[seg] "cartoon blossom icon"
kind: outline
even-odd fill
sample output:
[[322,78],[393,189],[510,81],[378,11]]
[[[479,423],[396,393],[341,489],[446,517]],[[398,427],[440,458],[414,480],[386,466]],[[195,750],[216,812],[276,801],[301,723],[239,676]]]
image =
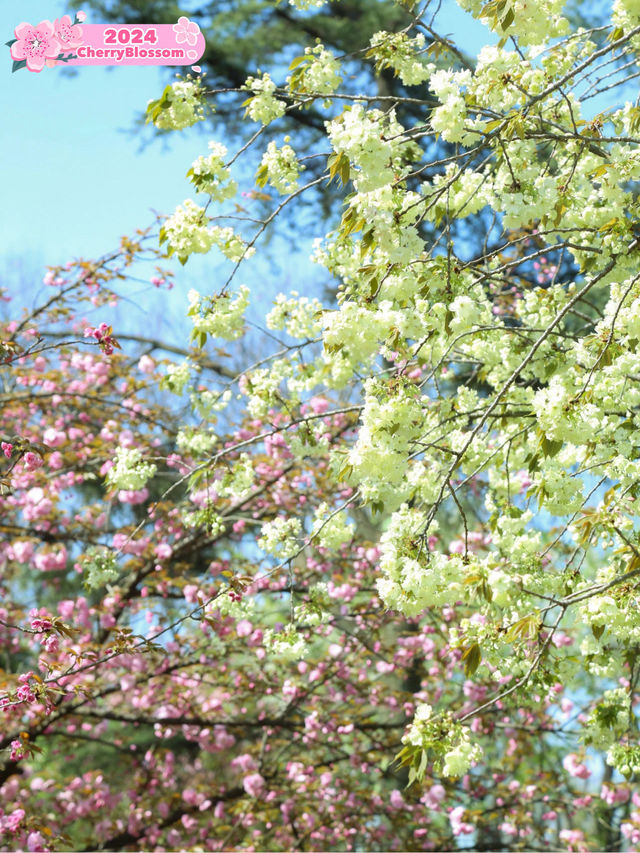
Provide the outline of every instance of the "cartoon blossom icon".
[[[62,54],[67,54],[69,58],[74,58],[73,51],[83,44],[83,35],[82,28],[71,21],[69,14],[55,20],[53,25],[55,36],[60,43]],[[55,59],[47,59],[46,63],[47,67],[51,68],[60,63]]]
[[195,46],[197,41],[197,37],[200,32],[200,28],[195,22],[191,22],[186,16],[181,16],[178,20],[177,24],[173,25],[173,29],[176,34],[176,41],[178,44],[186,42],[188,45]]
[[62,52],[68,52],[72,51],[83,44],[83,35],[82,28],[76,24],[72,24],[70,15],[65,15],[60,18],[56,19],[54,23],[54,29],[55,35],[61,45]]
[[35,27],[25,21],[17,26],[14,31],[16,39],[11,45],[10,50],[11,57],[16,61],[25,61],[29,71],[41,73],[47,60],[55,58],[60,54],[61,44],[56,36],[54,26],[49,20],[43,20]]

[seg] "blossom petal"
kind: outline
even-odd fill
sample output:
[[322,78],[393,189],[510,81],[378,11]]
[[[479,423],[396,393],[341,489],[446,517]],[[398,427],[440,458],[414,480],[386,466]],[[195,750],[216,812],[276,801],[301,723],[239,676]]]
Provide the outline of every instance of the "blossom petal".
[[18,40],[11,45],[10,50],[10,54],[12,58],[17,61],[24,60],[26,57],[26,53],[25,48],[26,44],[24,40]]
[[35,28],[31,24],[24,22],[22,22],[15,28],[14,33],[16,37],[20,40],[26,39]]
[[60,43],[57,39],[51,39],[48,44],[44,53],[44,56],[48,58],[56,58],[62,49],[62,45]]
[[40,33],[49,37],[54,36],[54,27],[53,23],[49,20],[42,20],[35,29]]
[[44,55],[40,56],[27,56],[26,61],[28,70],[38,73],[42,71],[45,65],[45,56]]

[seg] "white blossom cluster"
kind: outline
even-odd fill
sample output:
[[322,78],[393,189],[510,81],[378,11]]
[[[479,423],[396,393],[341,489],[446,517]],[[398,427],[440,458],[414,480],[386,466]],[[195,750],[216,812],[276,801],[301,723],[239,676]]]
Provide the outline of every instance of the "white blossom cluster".
[[266,315],[266,324],[268,328],[275,330],[285,329],[288,334],[297,339],[313,338],[319,333],[322,327],[322,303],[317,299],[299,295],[297,291],[293,291],[288,299],[284,294],[278,294],[274,308]]
[[295,191],[298,187],[298,177],[304,166],[299,163],[294,150],[287,143],[278,149],[275,141],[271,141],[262,157],[261,165],[268,183],[274,187],[280,194],[286,195]]
[[630,698],[628,691],[623,688],[618,688],[605,691],[601,700],[589,716],[585,725],[583,739],[587,745],[592,745],[602,748],[609,748],[620,740],[621,735],[627,730],[629,724]]
[[[295,73],[286,78],[291,92],[301,92],[329,96],[338,89],[342,82],[341,67],[339,62],[331,51],[327,50],[325,46],[319,43],[314,48],[306,47]],[[328,106],[331,101],[326,98],[322,105]]]
[[162,228],[163,235],[168,240],[169,250],[185,261],[192,253],[207,253],[215,244],[229,260],[237,262],[244,257],[250,257],[256,250],[252,247],[248,247],[231,227],[211,226],[204,209],[188,198],[177,207],[174,213],[166,219]]
[[216,485],[217,492],[222,497],[229,497],[233,499],[245,499],[250,495],[255,481],[255,470],[250,456],[243,452],[238,459],[234,461],[230,471],[226,472],[222,479]]
[[[538,44],[545,43],[550,39],[565,34],[569,31],[569,21],[561,15],[566,0],[540,0],[535,5],[523,0],[510,0],[510,4],[505,4],[504,12],[493,16],[482,13],[488,5],[482,0],[458,0],[459,5],[502,36],[517,36],[520,45]],[[510,24],[506,15],[508,8],[512,10],[513,16]]]
[[176,440],[178,447],[183,453],[195,456],[206,454],[214,447],[218,440],[216,433],[206,430],[187,427],[178,431]]
[[331,617],[331,600],[328,591],[328,584],[321,582],[309,589],[309,600],[295,607],[294,614],[294,618],[297,625],[304,624],[313,627],[328,622]]
[[426,81],[436,66],[424,62],[419,53],[424,50],[426,38],[421,32],[412,39],[405,32],[395,33],[380,31],[373,35],[370,42],[371,47],[370,54],[376,57],[380,67],[389,67],[399,76],[403,84],[409,86],[418,85]]
[[154,121],[157,128],[164,130],[181,130],[203,120],[205,116],[202,101],[203,89],[199,79],[193,80],[188,78],[184,80],[178,80],[166,89],[166,104],[159,112]]
[[141,450],[137,448],[131,448],[117,447],[116,455],[111,468],[107,474],[107,485],[120,490],[135,490],[142,489],[146,484],[157,472],[157,465],[144,461]]
[[396,181],[398,177],[407,174],[410,166],[404,161],[416,155],[417,151],[407,140],[393,110],[386,114],[377,109],[367,110],[360,104],[356,104],[352,107],[348,108],[337,118],[326,123],[328,137],[335,152],[346,156],[357,170],[353,175],[354,183],[358,192],[366,192]]
[[188,198],[177,207],[174,213],[166,219],[163,228],[170,247],[178,256],[186,258],[193,253],[207,253],[215,242],[213,229],[209,227],[209,222],[204,209]]
[[246,111],[251,119],[265,125],[284,115],[286,108],[286,104],[274,96],[276,85],[267,72],[260,77],[249,76],[245,83],[244,88],[255,94],[246,101]]
[[293,626],[289,628],[278,632],[268,628],[264,633],[263,641],[265,647],[271,655],[277,658],[280,662],[285,663],[302,659],[309,653],[309,647],[305,639]]
[[617,27],[621,27],[624,30],[629,30],[637,27],[640,22],[640,6],[636,0],[614,0],[612,8],[612,21]]
[[216,392],[200,387],[190,395],[190,400],[194,411],[203,419],[209,421],[215,421],[218,413],[224,410],[230,402],[233,396],[231,390],[227,389],[222,392]]
[[211,140],[208,145],[211,152],[207,157],[201,156],[194,161],[188,173],[197,190],[209,194],[214,201],[221,202],[236,195],[238,187],[236,181],[231,179],[230,170],[225,167],[224,161],[227,151],[226,146]]
[[403,738],[403,743],[434,751],[443,775],[456,778],[463,776],[475,762],[480,760],[482,752],[478,744],[472,744],[469,730],[450,721],[440,721],[434,716],[432,707],[426,703],[420,703],[416,709],[412,723]]
[[312,538],[323,547],[334,550],[351,541],[354,535],[355,529],[353,523],[348,523],[343,512],[332,511],[327,503],[323,502],[318,507],[316,511],[312,529]]
[[247,410],[253,418],[266,418],[269,412],[281,399],[280,392],[284,383],[290,380],[294,370],[287,359],[277,359],[272,362],[270,367],[260,368],[255,369],[243,377],[242,388],[247,397]]
[[196,289],[191,289],[188,294],[189,305],[188,316],[192,319],[194,334],[203,333],[208,334],[215,338],[233,340],[238,338],[242,335],[244,328],[244,314],[249,302],[249,289],[243,285],[233,294],[224,293],[213,297],[203,297]]
[[441,606],[455,603],[464,594],[464,584],[467,568],[459,555],[447,555],[437,552],[430,552],[424,542],[420,541],[420,532],[424,526],[424,515],[403,505],[391,517],[389,525],[380,540],[381,551],[380,566],[384,576],[378,579],[377,584],[379,595],[388,607],[412,616],[422,612],[429,606]]
[[189,359],[185,359],[181,364],[169,364],[167,367],[167,372],[160,382],[160,388],[168,390],[177,395],[182,395],[186,386],[190,380],[192,365]]
[[302,532],[301,521],[296,518],[277,517],[273,520],[263,524],[258,544],[263,550],[279,559],[284,560],[291,558],[297,553],[300,547],[300,537]]

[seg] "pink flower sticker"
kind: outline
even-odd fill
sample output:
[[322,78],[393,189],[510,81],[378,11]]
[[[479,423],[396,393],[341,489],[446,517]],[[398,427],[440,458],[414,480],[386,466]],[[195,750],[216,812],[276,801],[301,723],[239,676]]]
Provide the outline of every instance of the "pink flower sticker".
[[198,24],[192,22],[185,16],[181,16],[178,20],[177,24],[173,26],[173,29],[176,34],[176,41],[178,44],[187,42],[186,43],[192,46],[195,46],[197,42],[197,38],[200,31]]
[[25,21],[17,26],[14,31],[17,40],[11,45],[10,52],[12,58],[16,61],[26,61],[26,66],[29,71],[40,73],[43,69],[47,59],[55,59],[61,51],[61,45],[55,34],[54,26],[49,20],[44,20],[35,27]]
[[55,36],[60,43],[62,52],[71,52],[75,49],[83,44],[83,37],[82,28],[76,24],[73,24],[69,15],[65,15],[60,18],[56,19],[54,23],[54,28]]

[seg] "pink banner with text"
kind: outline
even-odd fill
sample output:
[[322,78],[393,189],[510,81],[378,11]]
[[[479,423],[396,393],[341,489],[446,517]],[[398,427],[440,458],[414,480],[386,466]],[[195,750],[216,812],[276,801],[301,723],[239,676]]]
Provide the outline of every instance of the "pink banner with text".
[[198,25],[183,15],[175,24],[122,25],[85,24],[86,15],[79,11],[73,19],[68,14],[52,21],[46,20],[34,25],[22,21],[14,30],[14,38],[7,43],[13,62],[13,72],[25,67],[30,71],[37,72],[59,65],[168,65],[183,66],[195,64],[205,52],[205,40]]

